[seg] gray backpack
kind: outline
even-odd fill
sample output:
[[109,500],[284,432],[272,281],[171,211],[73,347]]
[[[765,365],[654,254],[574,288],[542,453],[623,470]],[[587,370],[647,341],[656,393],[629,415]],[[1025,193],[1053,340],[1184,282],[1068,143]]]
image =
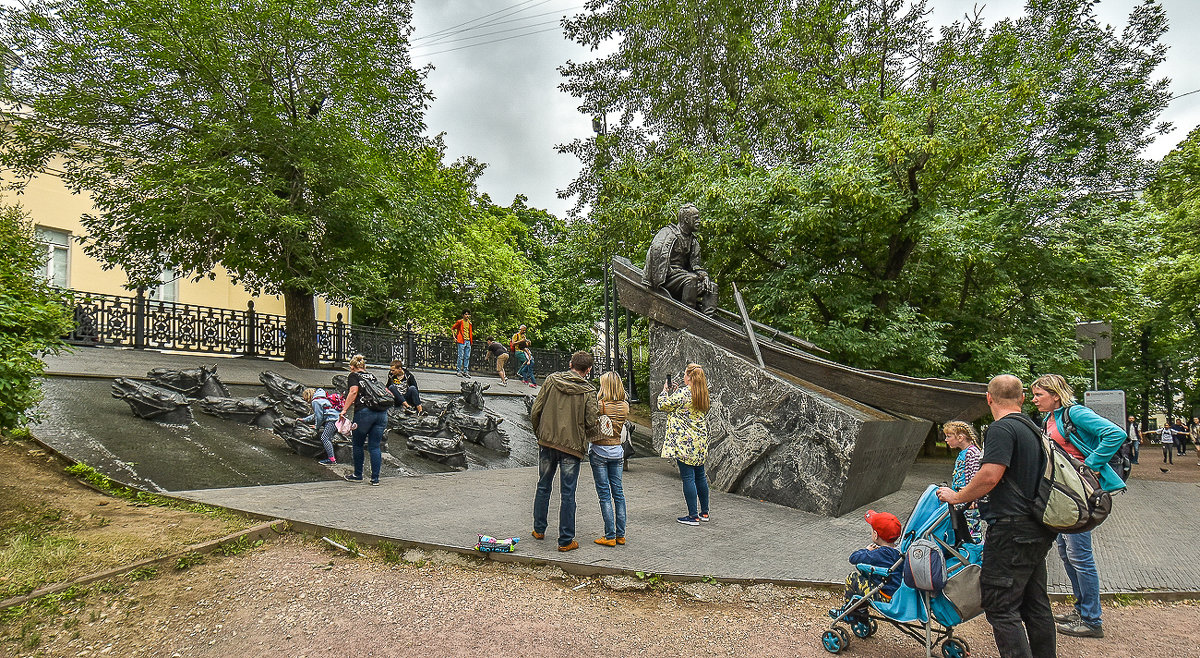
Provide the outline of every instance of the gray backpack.
[[1096,473],[1068,453],[1043,430],[1026,417],[1020,414],[1020,419],[1033,429],[1039,437],[1046,462],[1039,484],[1037,495],[1033,501],[1035,515],[1045,527],[1057,533],[1073,534],[1089,531],[1104,521],[1110,513],[1112,504],[1111,495],[1101,487]]

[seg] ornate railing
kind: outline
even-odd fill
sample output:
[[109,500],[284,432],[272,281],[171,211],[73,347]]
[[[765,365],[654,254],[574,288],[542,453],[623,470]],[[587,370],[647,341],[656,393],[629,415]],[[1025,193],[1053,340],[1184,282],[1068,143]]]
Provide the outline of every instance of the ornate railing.
[[[286,324],[284,316],[257,312],[251,300],[244,311],[148,299],[140,289],[135,297],[129,297],[73,291],[76,328],[65,338],[71,344],[282,358],[285,350]],[[339,312],[335,322],[317,321],[318,358],[323,362],[345,363],[354,354],[363,354],[369,363],[380,366],[398,358],[411,367],[454,370],[458,347],[452,338],[409,331],[397,331],[344,323]],[[534,349],[534,370],[539,377],[568,368],[570,353],[556,350]],[[487,353],[483,341],[474,341],[469,369],[479,372],[494,372],[494,363],[486,360]],[[604,355],[596,355],[595,375],[605,372],[611,367]]]

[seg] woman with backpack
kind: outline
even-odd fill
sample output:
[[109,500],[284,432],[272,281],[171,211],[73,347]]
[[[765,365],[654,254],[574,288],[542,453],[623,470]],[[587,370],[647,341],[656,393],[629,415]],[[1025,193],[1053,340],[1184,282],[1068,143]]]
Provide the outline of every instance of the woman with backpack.
[[[1121,428],[1100,416],[1091,409],[1076,402],[1072,388],[1061,375],[1051,374],[1038,377],[1030,387],[1035,406],[1045,416],[1043,430],[1069,454],[1078,459],[1095,472],[1103,489],[1110,492],[1125,489],[1125,483],[1109,463],[1128,437]],[[1091,531],[1071,534],[1060,534],[1057,539],[1058,551],[1071,584],[1076,603],[1074,612],[1055,616],[1058,633],[1078,637],[1103,637],[1098,572],[1092,550]]]
[[336,421],[339,415],[332,402],[328,398],[323,388],[306,388],[303,392],[302,396],[304,400],[312,405],[313,414],[301,419],[300,422],[310,422],[314,424],[317,433],[321,440],[326,453],[326,459],[318,463],[329,466],[336,464],[336,460],[332,442],[333,437],[336,432]]
[[371,485],[378,486],[382,462],[381,445],[388,418],[386,405],[381,410],[371,408],[363,389],[372,384],[363,382],[370,379],[374,386],[382,388],[382,384],[375,379],[374,375],[366,371],[365,356],[357,354],[350,359],[350,373],[348,379],[348,394],[340,417],[344,417],[352,407],[354,411],[353,419],[357,426],[352,432],[352,453],[354,465],[354,474],[344,476],[347,481],[358,482],[363,481],[364,458],[364,443],[371,459]]

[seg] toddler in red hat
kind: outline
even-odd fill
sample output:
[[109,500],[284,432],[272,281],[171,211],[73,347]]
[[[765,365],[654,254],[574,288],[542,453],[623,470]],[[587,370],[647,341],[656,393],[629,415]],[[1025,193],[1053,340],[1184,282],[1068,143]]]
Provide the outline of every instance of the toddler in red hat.
[[[854,551],[849,558],[851,565],[866,564],[889,569],[899,561],[901,556],[895,545],[902,532],[902,526],[898,518],[893,514],[871,510],[865,514],[865,519],[872,529],[872,542],[868,547]],[[875,598],[882,601],[889,601],[901,582],[902,575],[900,569],[896,569],[887,577],[864,574],[856,568],[847,578],[845,596],[847,603],[855,596],[864,597],[873,589],[883,583],[882,589],[875,594]],[[860,607],[852,617],[866,617],[866,607]],[[830,615],[836,617],[841,611],[832,611]]]

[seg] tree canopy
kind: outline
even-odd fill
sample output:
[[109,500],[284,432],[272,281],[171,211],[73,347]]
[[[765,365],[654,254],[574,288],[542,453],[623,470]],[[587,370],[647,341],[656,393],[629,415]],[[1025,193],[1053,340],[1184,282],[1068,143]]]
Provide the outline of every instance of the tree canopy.
[[8,115],[3,147],[5,162],[17,182],[44,169],[53,157],[61,159],[62,178],[73,190],[92,194],[98,213],[84,218],[87,252],[127,271],[134,284],[152,284],[165,265],[196,276],[208,276],[220,264],[253,292],[283,295],[287,309],[287,359],[298,365],[315,365],[316,348],[313,294],[338,302],[384,294],[388,290],[377,259],[392,256],[387,268],[403,273],[428,267],[423,261],[395,257],[410,244],[446,236],[463,204],[464,171],[443,164],[440,144],[420,137],[428,94],[407,53],[412,11],[409,0],[228,0],[217,2],[142,0],[48,0],[2,10],[3,35],[19,60],[3,98],[16,111]]
[[1154,76],[1165,55],[1163,9],[1150,1],[1135,7],[1123,32],[1101,25],[1088,0],[1030,0],[1024,15],[987,25],[979,13],[935,31],[928,26],[925,2],[805,2],[712,0],[683,4],[667,1],[597,0],[566,26],[571,38],[592,47],[619,36],[613,54],[563,66],[563,89],[579,97],[586,111],[617,113],[613,134],[562,146],[584,162],[584,173],[565,191],[590,213],[610,251],[640,260],[654,229],[671,220],[678,204],[696,202],[705,217],[702,234],[710,270],[720,283],[738,282],[758,319],[808,337],[852,365],[892,369],[906,374],[982,379],[999,372],[1082,371],[1075,357],[1074,322],[1101,317],[1135,293],[1137,272],[1128,249],[1146,238],[1141,214],[1129,211],[1154,170],[1141,151],[1167,128],[1156,119],[1169,99],[1166,80]]

